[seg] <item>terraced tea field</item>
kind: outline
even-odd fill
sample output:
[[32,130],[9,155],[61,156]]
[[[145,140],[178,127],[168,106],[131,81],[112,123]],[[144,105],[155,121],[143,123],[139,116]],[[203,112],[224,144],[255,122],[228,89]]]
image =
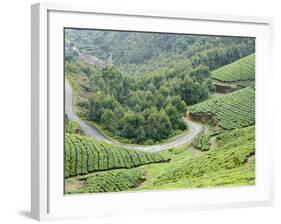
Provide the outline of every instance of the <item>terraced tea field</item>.
[[251,54],[251,55],[245,57],[225,66],[219,68],[212,72],[211,78],[216,80],[224,82],[231,82],[244,81],[255,80],[255,54]]
[[[133,188],[137,187],[141,182],[145,180],[144,170],[136,168],[138,169],[117,170],[113,171],[99,172],[78,178],[77,177],[77,181],[84,181],[83,185],[85,186],[80,189],[74,191],[66,192],[67,193],[88,193],[109,192],[113,192],[124,191]],[[71,181],[70,179],[70,183],[71,185]]]
[[[226,131],[216,135],[217,147],[198,153],[196,149],[192,150],[187,146],[168,150],[156,155],[163,158],[164,163],[146,163],[136,168],[126,168],[101,171],[98,170],[88,174],[71,177],[66,179],[66,194],[87,193],[110,192],[148,190],[206,187],[211,186],[234,186],[251,185],[255,184],[255,126],[249,127]],[[106,157],[100,157],[100,163],[108,163]],[[69,188],[73,185],[78,187],[74,189]],[[206,136],[213,136],[208,132]],[[109,144],[108,147],[113,147]]]
[[165,158],[158,153],[148,153],[139,151],[129,150],[119,147],[113,146],[104,142],[99,141],[95,139],[84,136],[72,134],[65,134],[65,178],[81,175],[87,174],[96,171],[101,171],[114,169],[121,168],[131,168],[146,164],[165,162],[169,160]]
[[147,190],[145,189],[153,190],[178,189],[182,188],[183,189],[191,188],[214,187],[239,186],[247,186],[255,184],[255,160],[250,160],[249,164],[232,169],[226,169],[204,174],[202,176],[191,178],[186,178],[180,179],[174,182],[170,182],[160,185],[153,185],[138,189],[142,190]]
[[221,96],[217,96],[213,98],[195,105],[189,108],[191,118],[200,121],[202,117],[206,116],[208,117],[207,122],[212,123],[213,126],[217,124],[221,127],[226,130],[244,127],[250,126],[255,124],[255,91],[254,87],[248,87],[241,90]]
[[221,173],[225,170],[235,169],[236,168],[243,167],[247,162],[249,158],[255,154],[255,126],[252,126],[241,129],[238,129],[230,131],[226,131],[218,136],[218,148],[210,151],[205,154],[186,160],[185,163],[182,163],[177,166],[158,176],[153,183],[154,186],[163,185],[174,182],[181,181],[194,181],[193,177],[194,178],[202,177],[210,173],[211,174],[218,171]]

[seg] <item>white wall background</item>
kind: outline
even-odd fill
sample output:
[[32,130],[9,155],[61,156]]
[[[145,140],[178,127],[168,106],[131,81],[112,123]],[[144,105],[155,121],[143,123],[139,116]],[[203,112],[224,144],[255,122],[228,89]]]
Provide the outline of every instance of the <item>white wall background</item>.
[[[0,223],[34,223],[29,217],[30,199],[30,4],[37,2],[29,0],[2,0],[0,9],[0,108]],[[104,0],[100,1],[94,0],[65,1],[57,0],[57,2],[66,2],[96,5],[100,7],[112,7],[138,9],[152,9],[216,13],[276,17],[275,36],[275,79],[270,98],[272,103],[272,115],[277,119],[272,125],[272,129],[268,131],[275,135],[275,174],[276,178],[275,183],[276,195],[275,206],[254,208],[188,212],[184,213],[162,214],[108,218],[101,218],[97,220],[83,220],[63,221],[58,223],[110,223],[121,224],[132,223],[136,224],[143,223],[214,223],[218,224],[247,223],[268,223],[273,224],[281,222],[281,197],[280,193],[281,185],[281,152],[281,147],[278,141],[281,137],[281,121],[280,116],[281,112],[280,87],[281,82],[280,63],[281,18],[280,7],[277,0],[183,0]]]

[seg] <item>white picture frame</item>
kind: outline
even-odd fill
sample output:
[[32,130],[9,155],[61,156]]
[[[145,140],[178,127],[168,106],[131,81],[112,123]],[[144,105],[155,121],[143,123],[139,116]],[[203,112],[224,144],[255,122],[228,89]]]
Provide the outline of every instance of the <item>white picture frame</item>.
[[[185,12],[175,12],[140,10],[106,9],[100,9],[90,6],[69,5],[45,3],[38,3],[31,6],[32,46],[32,146],[31,153],[32,157],[31,175],[32,179],[31,188],[31,214],[34,219],[41,220],[106,216],[145,213],[184,211],[188,210],[272,205],[273,201],[273,158],[272,135],[265,130],[269,125],[270,109],[266,106],[268,102],[266,92],[270,90],[272,72],[273,28],[274,20],[270,18],[243,16],[221,15]],[[63,75],[63,27],[98,28],[120,30],[151,31],[219,35],[250,36],[256,37],[256,140],[257,182],[255,186],[247,187],[241,187],[179,190],[175,191],[150,191],[142,192],[97,194],[76,196],[64,196],[63,191],[63,119],[62,115],[64,86]]]

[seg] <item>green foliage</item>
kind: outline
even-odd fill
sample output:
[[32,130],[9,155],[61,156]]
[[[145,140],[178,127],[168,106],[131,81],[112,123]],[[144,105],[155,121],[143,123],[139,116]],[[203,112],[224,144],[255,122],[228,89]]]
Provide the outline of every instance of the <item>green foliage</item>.
[[211,145],[210,141],[211,135],[210,133],[206,133],[204,134],[200,134],[194,138],[193,143],[192,141],[192,146],[202,151],[207,151],[209,150]]
[[227,82],[242,81],[255,80],[255,54],[252,54],[248,56],[238,60],[228,65],[221,67],[214,71],[213,71],[211,76],[212,78],[220,81]]
[[247,87],[247,88],[222,96],[218,96],[190,107],[190,116],[196,115],[201,116],[205,114],[212,114],[218,121],[218,125],[225,129],[231,129],[244,127],[249,126],[255,124],[255,92],[254,87]]
[[[97,123],[104,129],[110,132],[112,138],[116,136],[123,138],[128,139],[127,143],[146,143],[150,142],[155,143],[175,135],[188,128],[183,119],[187,108],[185,103],[195,103],[208,97],[208,87],[206,81],[208,79],[209,71],[205,69],[192,70],[189,63],[176,67],[167,68],[148,73],[141,77],[129,77],[120,73],[113,66],[107,66],[101,69],[94,66],[79,62],[66,63],[66,74],[69,80],[75,80],[75,72],[77,75],[78,84],[73,81],[79,88],[74,88],[76,95],[75,100],[77,109],[80,116]],[[207,73],[202,76],[201,71]],[[189,74],[193,72],[192,76]]]
[[[125,170],[95,171],[86,175],[66,179],[66,185],[73,183],[79,186],[77,189],[67,189],[66,193],[81,193],[108,192],[132,190],[154,190],[167,189],[190,188],[194,188],[226,186],[238,186],[255,184],[255,126],[223,132],[217,135],[217,141],[218,147],[206,152],[197,153],[184,147],[169,150],[161,153],[161,155],[171,159],[169,163],[153,163],[142,166],[141,170],[133,168],[129,168]],[[137,171],[137,174],[131,172]],[[130,182],[128,187],[128,181]]]
[[65,132],[69,134],[75,134],[84,135],[84,134],[83,130],[82,130],[77,122],[69,120],[66,124],[65,128]]
[[207,99],[208,95],[208,86],[198,82],[194,82],[191,78],[187,77],[186,77],[179,83],[174,83],[176,84],[174,87],[175,91],[178,93],[182,100],[188,103],[189,104],[195,104],[203,100]]
[[[184,122],[181,118],[181,114],[178,112],[181,110],[177,110],[176,106],[173,105],[172,103],[167,104],[165,108],[165,112],[166,114],[169,118],[172,128],[176,130],[178,129],[181,130],[185,130],[187,128],[185,123]],[[182,108],[186,108],[185,105],[181,105],[184,107]],[[186,109],[183,109],[184,112]]]
[[243,166],[247,161],[249,157],[255,154],[255,126],[251,126],[241,129],[237,129],[230,131],[226,131],[218,136],[219,141],[218,148],[214,150],[211,150],[205,154],[195,157],[188,159],[185,163],[181,163],[177,166],[162,174],[154,181],[154,185],[160,185],[168,183],[177,181],[184,178],[193,178],[200,177],[206,174],[215,172],[225,170],[237,168]]
[[164,162],[168,161],[170,159],[162,157],[160,153],[148,153],[140,151],[129,150],[119,147],[113,146],[109,144],[105,143],[89,137],[71,134],[66,133],[65,138],[65,178],[71,177],[73,176],[82,175],[96,171],[108,170],[120,168],[130,168],[139,166],[145,164]]
[[203,65],[207,66],[211,70],[217,69],[218,68],[222,66],[233,62],[241,58],[242,57],[249,55],[255,52],[255,42],[252,38],[238,39],[237,38],[238,42],[232,41],[228,37],[224,39],[229,39],[230,43],[229,41],[228,45],[212,48],[201,51],[195,52],[197,53],[193,56],[192,56],[190,60],[191,60],[194,67],[198,66],[199,65]]
[[111,171],[97,172],[87,176],[83,176],[82,178],[78,178],[78,180],[83,181],[85,181],[85,186],[80,189],[75,191],[67,192],[66,193],[88,193],[111,192],[116,192],[128,190],[136,187],[142,182],[145,180],[145,176],[143,170],[141,169],[131,169],[127,170],[121,170]]
[[216,68],[234,61],[242,57],[253,53],[255,49],[254,38],[238,37],[201,36],[197,35],[168,34],[160,33],[130,32],[108,31],[67,29],[65,31],[65,35],[68,45],[74,45],[84,54],[92,55],[106,61],[110,58],[112,58],[114,64],[122,65],[127,64],[131,65],[146,64],[144,63],[153,64],[151,61],[157,57],[155,69],[160,67],[162,63],[160,58],[169,58],[175,55],[179,55],[183,58],[191,58],[193,63],[196,67],[201,64],[205,65],[212,69]]
[[[186,105],[192,105],[207,99],[209,95],[215,89],[210,79],[210,70],[231,62],[254,52],[254,38],[201,36],[191,35],[148,33],[107,31],[87,30],[65,29],[66,49],[78,51],[83,55],[91,55],[106,61],[111,60],[110,64],[116,65],[101,68],[76,61],[77,62],[66,63],[66,76],[75,83],[77,78],[77,86],[75,99],[78,115],[99,124],[102,129],[109,132],[111,137],[124,140],[128,143],[144,144],[148,142],[155,143],[173,136],[188,128],[181,118],[185,116]],[[155,124],[160,120],[163,124]],[[177,111],[172,108],[171,103]],[[152,121],[153,125],[148,122]]]
[[208,67],[206,66],[199,65],[199,66],[194,69],[191,73],[191,77],[193,77],[200,82],[202,82],[208,78],[210,77],[210,72]]
[[168,182],[164,184],[146,187],[143,188],[143,190],[147,189],[152,190],[170,189],[174,189],[185,188],[183,189],[192,188],[215,187],[238,186],[247,186],[255,184],[255,160],[252,160],[249,165],[245,165],[237,168],[224,170],[219,170],[214,172],[208,173],[203,174],[202,176],[190,178],[185,178],[179,179],[174,182]]
[[[208,100],[210,93],[215,90],[212,81],[235,82],[241,87],[249,86],[255,75],[255,39],[242,37],[224,37],[172,34],[125,32],[65,29],[65,74],[74,91],[75,112],[81,117],[94,122],[110,136],[122,139],[128,143],[153,144],[173,136],[188,128],[183,119],[188,108],[192,118],[207,115],[207,122],[213,125],[217,124],[225,130],[216,136],[214,145],[211,132],[199,135],[192,142],[193,147],[185,146],[159,153],[148,153],[121,148],[81,135],[79,125],[71,121],[65,120],[65,172],[66,184],[73,182],[80,184],[78,188],[68,190],[66,193],[116,192],[137,189],[165,189],[194,187],[250,185],[255,183],[255,126],[255,91],[253,86],[222,96],[215,96]],[[101,66],[92,65],[88,63],[94,63]],[[102,63],[96,63],[100,58]]]

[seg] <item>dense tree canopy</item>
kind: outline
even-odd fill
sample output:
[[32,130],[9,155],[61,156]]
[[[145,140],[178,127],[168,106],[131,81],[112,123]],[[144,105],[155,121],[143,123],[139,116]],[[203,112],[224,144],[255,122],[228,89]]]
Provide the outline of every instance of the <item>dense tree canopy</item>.
[[[153,143],[169,137],[187,128],[187,126],[183,119],[187,109],[186,105],[190,105],[208,98],[209,86],[208,82],[210,73],[207,67],[200,67],[192,69],[191,63],[186,63],[172,67],[159,69],[141,76],[132,76],[124,75],[117,70],[114,66],[107,66],[101,69],[96,66],[80,62],[66,62],[66,73],[69,79],[80,77],[82,87],[78,105],[84,109],[81,115],[96,122],[113,135],[122,137],[128,139],[133,143]],[[82,96],[86,96],[84,100]]]
[[[114,64],[142,64],[149,60],[157,57],[162,54],[172,55],[179,54],[189,58],[194,56],[194,63],[198,63],[198,60],[202,60],[202,62],[206,63],[205,59],[209,61],[210,68],[217,67],[217,60],[236,60],[238,56],[247,55],[254,52],[254,38],[228,37],[228,38],[216,36],[216,37],[193,35],[158,33],[109,31],[66,29],[66,36],[70,46],[73,42],[82,52],[96,56],[101,59],[105,60],[112,56],[113,58]],[[210,60],[212,60],[212,65],[210,64]]]

